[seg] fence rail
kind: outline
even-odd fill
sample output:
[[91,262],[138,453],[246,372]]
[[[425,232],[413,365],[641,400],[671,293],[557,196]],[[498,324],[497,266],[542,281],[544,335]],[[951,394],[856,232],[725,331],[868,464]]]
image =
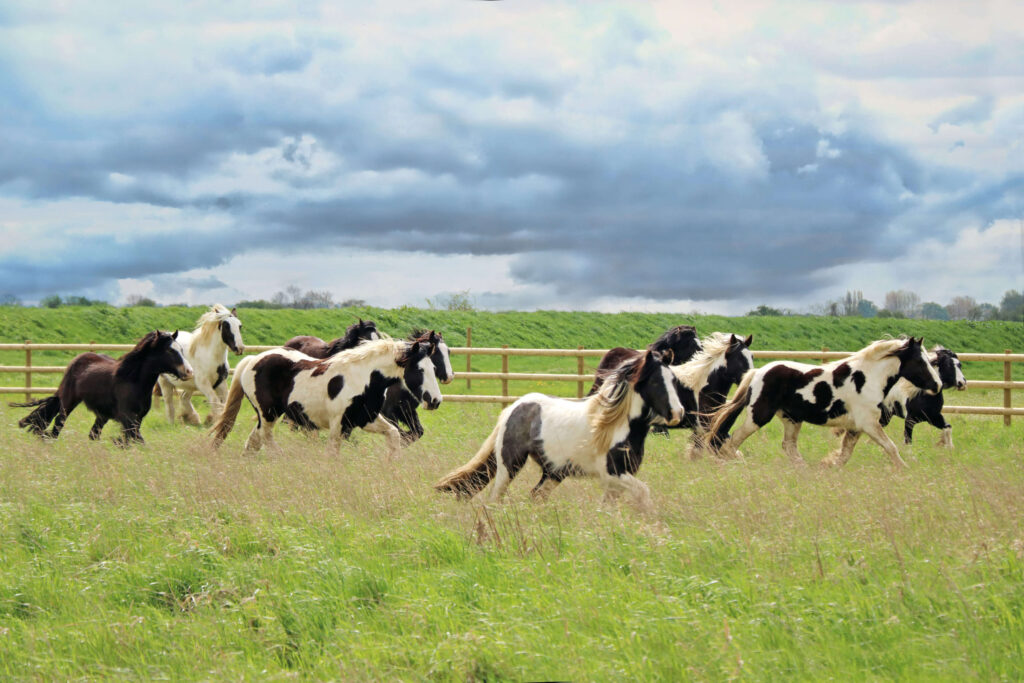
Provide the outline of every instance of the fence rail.
[[[573,382],[577,384],[577,396],[582,397],[587,387],[595,378],[595,374],[584,372],[585,358],[601,358],[608,350],[602,349],[551,349],[465,346],[449,348],[452,356],[466,356],[466,372],[456,372],[455,379],[465,381],[468,390],[473,380],[499,380],[503,391],[500,395],[445,395],[445,400],[460,403],[491,403],[508,404],[519,398],[509,393],[508,382],[533,381]],[[33,386],[33,374],[63,374],[67,366],[53,365],[33,365],[32,351],[101,352],[124,352],[133,348],[132,344],[79,343],[75,344],[33,343],[28,340],[23,343],[0,343],[0,351],[25,352],[25,365],[0,365],[0,373],[25,374],[25,385],[20,387],[0,387],[0,394],[23,394],[28,401],[32,395],[54,393],[57,387]],[[948,413],[1002,416],[1007,427],[1011,424],[1011,416],[1024,416],[1024,408],[1013,408],[1011,399],[1012,391],[1024,391],[1024,381],[1012,381],[1012,363],[1024,363],[1024,355],[1006,349],[1006,353],[961,353],[957,355],[962,361],[1003,363],[1003,381],[974,380],[968,382],[968,389],[1003,389],[1003,406],[968,406],[946,405],[943,410]],[[510,372],[509,360],[516,357],[556,357],[577,359],[575,374]],[[823,362],[845,358],[854,352],[823,350],[815,351],[752,350],[754,358],[768,360],[782,359],[811,360]],[[500,356],[502,372],[471,371],[472,356]],[[263,345],[246,346],[247,353],[256,353],[280,347]],[[471,340],[471,329],[467,329],[467,342]]]

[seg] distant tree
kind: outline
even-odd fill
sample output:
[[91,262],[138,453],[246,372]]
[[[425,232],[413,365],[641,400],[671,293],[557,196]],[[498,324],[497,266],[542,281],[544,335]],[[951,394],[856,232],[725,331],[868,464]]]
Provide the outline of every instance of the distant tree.
[[999,307],[999,319],[1019,322],[1024,322],[1024,294],[1015,290],[1008,290],[1004,294]]
[[955,296],[945,308],[949,314],[951,320],[977,320],[976,313],[977,315],[978,303],[974,298],[969,296]]
[[785,314],[781,310],[762,304],[747,312],[746,316],[782,316]]
[[40,307],[53,308],[60,307],[63,303],[62,298],[58,295],[54,294],[41,299],[39,303]]
[[7,294],[0,295],[0,306],[11,306],[13,307],[22,306],[22,302],[20,298],[15,295],[10,293],[5,293]]
[[876,317],[881,318],[889,318],[902,319],[907,317],[901,311],[892,311],[887,308],[883,308],[878,311]]
[[857,315],[864,318],[873,318],[877,316],[879,312],[878,307],[871,301],[866,299],[862,299],[858,302]]
[[855,316],[859,315],[860,303],[864,300],[861,290],[847,290],[841,303],[841,314],[844,316]]
[[278,309],[282,307],[280,305],[264,299],[260,299],[256,300],[240,300],[234,305],[239,308],[260,309]]
[[999,315],[999,309],[995,305],[986,302],[978,305],[975,314],[974,320],[985,321],[997,320]]
[[442,295],[433,300],[426,299],[428,306],[432,310],[465,311],[475,311],[475,299],[468,289],[446,295]]
[[362,299],[350,298],[351,299],[346,299],[337,304],[339,308],[360,307],[364,307],[367,305],[366,301]]
[[125,303],[125,307],[156,307],[157,303],[153,299],[138,294],[134,294],[127,297]]
[[927,302],[921,305],[921,315],[924,319],[933,320],[949,320],[950,316],[945,307],[935,302]]
[[295,301],[293,305],[297,308],[304,309],[311,309],[334,308],[334,304],[333,297],[329,291],[325,290],[319,291],[309,290]]
[[885,300],[885,308],[894,313],[901,313],[903,317],[914,317],[919,314],[920,299],[916,293],[906,290],[894,290],[886,293]]

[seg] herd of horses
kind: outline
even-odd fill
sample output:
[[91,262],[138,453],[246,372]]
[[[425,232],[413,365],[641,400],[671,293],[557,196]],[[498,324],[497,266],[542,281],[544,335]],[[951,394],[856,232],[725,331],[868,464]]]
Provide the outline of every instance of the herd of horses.
[[[795,463],[804,463],[796,442],[803,423],[827,426],[841,433],[841,444],[823,464],[844,465],[862,434],[877,442],[898,468],[906,465],[884,428],[894,415],[905,419],[905,442],[910,444],[914,425],[925,421],[942,430],[942,444],[952,448],[951,426],[942,418],[942,389],[967,387],[957,354],[941,347],[925,350],[922,339],[908,338],[877,340],[845,359],[820,366],[779,360],[755,369],[750,348],[754,337],[716,332],[700,339],[694,326],[680,325],[668,330],[644,350],[612,348],[599,362],[594,385],[584,400],[529,393],[505,408],[476,455],[434,486],[468,500],[490,484],[489,501],[496,502],[531,457],[540,467],[541,477],[531,494],[544,500],[565,477],[598,477],[609,500],[626,494],[640,510],[652,507],[648,487],[636,477],[649,433],[681,428],[692,430],[690,457],[742,458],[738,446],[777,416],[784,426],[783,452]],[[416,411],[438,409],[443,399],[439,386],[454,380],[448,347],[438,332],[417,330],[401,341],[380,333],[374,322],[360,320],[331,342],[300,335],[273,349],[241,358],[229,383],[228,353],[243,354],[242,325],[235,310],[217,304],[201,316],[193,333],[152,331],[119,360],[89,352],[72,359],[54,396],[11,406],[34,408],[18,425],[42,437],[57,438],[69,414],[82,402],[96,417],[88,437],[98,439],[106,422],[114,420],[123,428],[118,444],[143,443],[140,427],[157,390],[165,399],[167,419],[174,424],[178,403],[184,423],[200,424],[190,396],[199,391],[210,406],[212,445],[219,446],[232,430],[244,398],[256,412],[255,424],[245,443],[245,449],[276,448],[272,430],[281,419],[300,431],[326,430],[333,450],[356,428],[384,435],[391,457],[425,433]],[[744,408],[747,418],[732,430]]]

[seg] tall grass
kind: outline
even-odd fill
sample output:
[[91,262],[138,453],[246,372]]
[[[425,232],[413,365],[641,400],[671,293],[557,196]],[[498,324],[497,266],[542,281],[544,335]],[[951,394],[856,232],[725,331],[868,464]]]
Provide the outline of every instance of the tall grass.
[[802,448],[812,467],[794,469],[782,455],[774,423],[745,443],[746,463],[685,461],[682,435],[652,437],[640,477],[650,484],[657,511],[646,517],[628,507],[606,506],[594,481],[567,481],[545,506],[530,504],[527,492],[539,473],[531,464],[512,485],[508,504],[485,510],[437,495],[429,484],[470,456],[492,427],[496,406],[445,405],[424,417],[428,434],[391,463],[376,436],[360,433],[338,453],[327,453],[325,442],[278,429],[281,453],[242,454],[247,412],[219,453],[211,451],[201,431],[168,425],[153,414],[144,423],[147,446],[122,451],[109,441],[88,442],[89,416],[76,412],[56,443],[41,443],[13,426],[23,411],[0,408],[0,677],[9,679],[126,678],[225,679],[286,678],[446,680],[617,679],[1020,679],[1024,674],[1024,495],[1020,422],[1007,430],[995,421],[952,416],[958,449],[951,454],[932,445],[939,433],[919,426],[908,472],[893,473],[879,448],[862,442],[847,468],[836,471],[813,467],[836,443],[827,430],[803,429]]

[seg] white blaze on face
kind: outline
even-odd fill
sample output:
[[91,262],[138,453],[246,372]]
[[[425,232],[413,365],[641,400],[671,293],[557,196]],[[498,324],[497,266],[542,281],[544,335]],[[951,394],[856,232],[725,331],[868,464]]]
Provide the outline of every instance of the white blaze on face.
[[920,352],[921,354],[921,358],[925,365],[937,388],[941,391],[942,386],[942,382],[937,369],[930,361],[928,354],[924,348],[921,348]]
[[381,338],[377,331],[375,330],[373,331],[372,331],[369,337],[369,340],[374,341],[378,340]]
[[427,356],[419,361],[418,365],[423,373],[422,399],[429,409],[436,408],[442,402],[442,397],[433,362],[429,356]]
[[662,366],[661,371],[661,376],[668,396],[670,412],[670,418],[666,421],[670,425],[674,425],[679,423],[683,416],[683,408],[673,384],[673,375],[667,366]]
[[966,389],[967,384],[966,379],[962,371],[962,366],[959,359],[954,359],[956,388],[960,390]]
[[752,353],[748,348],[744,348],[742,352],[743,356],[747,362],[747,366],[748,370],[754,368],[754,359]]
[[241,333],[241,321],[236,317],[233,316],[227,319],[234,343],[235,347],[236,353],[240,354],[244,352],[244,345]]
[[183,348],[177,340],[172,338],[171,347],[179,356],[181,365],[184,369],[186,375],[186,379],[193,375],[193,369],[192,367],[185,357]]
[[448,378],[445,383],[451,383],[454,378],[454,372],[450,360],[450,353],[449,348],[446,343],[442,342],[437,346],[442,355],[444,362],[444,366],[447,378]]

